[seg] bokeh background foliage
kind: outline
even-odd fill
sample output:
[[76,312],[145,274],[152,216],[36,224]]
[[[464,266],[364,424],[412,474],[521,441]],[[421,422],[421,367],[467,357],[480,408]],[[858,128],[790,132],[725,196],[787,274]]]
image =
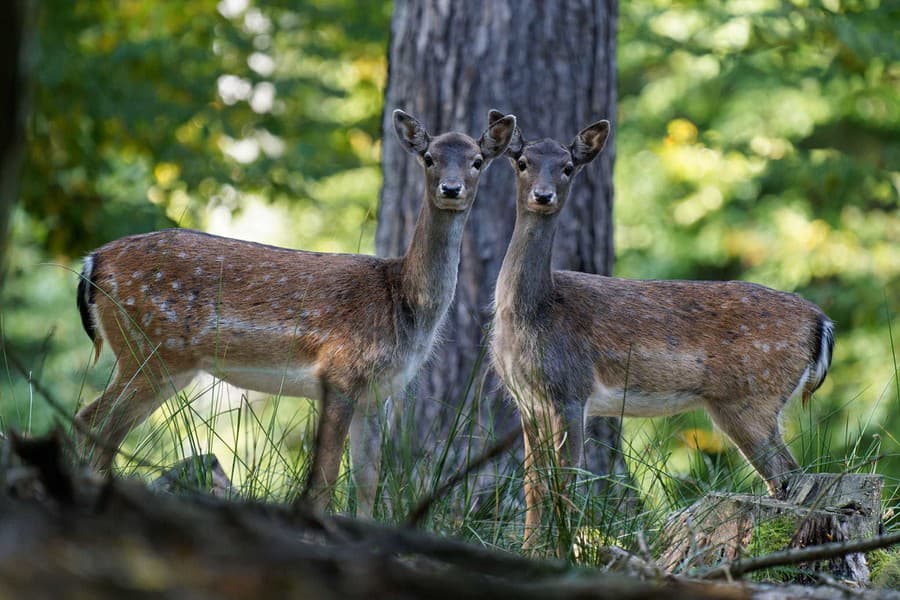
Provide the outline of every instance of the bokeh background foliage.
[[[101,390],[112,365],[108,356],[89,370],[90,346],[81,329],[73,298],[81,254],[121,235],[178,225],[299,248],[371,252],[379,187],[380,129],[391,3],[330,0],[303,2],[228,0],[181,3],[122,0],[112,2],[44,0],[38,21],[26,160],[0,307],[3,346],[23,359],[34,376],[70,408]],[[784,423],[804,464],[830,470],[883,453],[870,468],[900,480],[900,381],[897,377],[900,288],[900,2],[875,0],[678,2],[631,0],[620,3],[618,48],[619,104],[616,126],[615,274],[641,278],[743,279],[798,292],[822,306],[838,325],[832,374],[807,410],[794,405]],[[696,414],[673,420],[628,422],[626,447],[636,454],[663,443],[667,470],[687,477],[718,457],[740,468],[703,417]],[[4,360],[0,365],[0,416],[3,426],[40,431],[56,417],[24,378]]]

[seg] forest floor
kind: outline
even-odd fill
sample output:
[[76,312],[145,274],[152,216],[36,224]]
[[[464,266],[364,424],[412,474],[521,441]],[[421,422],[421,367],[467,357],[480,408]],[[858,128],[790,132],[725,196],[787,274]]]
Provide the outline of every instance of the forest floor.
[[140,481],[105,478],[68,464],[60,435],[35,440],[3,439],[0,471],[0,598],[191,598],[434,598],[615,598],[619,600],[646,598],[898,598],[900,592],[852,587],[826,578],[811,586],[766,584],[741,581],[708,581],[664,574],[641,560],[613,547],[606,550],[610,558],[605,569],[574,568],[560,561],[531,559],[400,527],[392,527],[336,515],[316,515],[304,507],[230,501],[209,494],[176,494],[160,491]]

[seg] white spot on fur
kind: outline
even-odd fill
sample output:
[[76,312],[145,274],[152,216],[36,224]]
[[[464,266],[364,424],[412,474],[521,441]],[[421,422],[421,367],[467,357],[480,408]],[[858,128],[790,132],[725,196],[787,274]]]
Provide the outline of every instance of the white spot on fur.
[[162,279],[163,275],[161,271],[157,271],[155,274],[154,278],[156,281],[160,281]]
[[196,266],[194,270],[195,275],[200,276],[203,274],[203,270],[200,266]]
[[125,304],[128,306],[133,306],[135,302],[133,297],[130,297],[126,299]]
[[140,287],[140,291],[145,294],[148,292],[148,288],[149,289],[147,284],[142,284]]
[[169,321],[173,321],[173,322],[178,320],[178,315],[175,309],[171,308],[167,300],[161,300],[158,298],[154,298],[153,301],[161,313],[163,313]]
[[151,313],[147,312],[142,317],[142,321],[141,319],[142,324],[144,327],[148,326],[151,322],[153,318]]
[[283,276],[278,279],[278,283],[280,283],[282,284],[287,282],[287,277],[285,276]]
[[177,254],[177,256],[182,259],[183,259],[187,258],[187,254],[184,252],[182,251]]
[[172,338],[168,338],[165,343],[165,346],[170,349],[181,349],[185,346],[183,340]]
[[746,325],[741,324],[739,327],[740,332],[745,333],[750,330],[749,329]]
[[178,281],[174,281],[170,284],[173,289],[174,290],[178,290],[180,287],[180,282]]

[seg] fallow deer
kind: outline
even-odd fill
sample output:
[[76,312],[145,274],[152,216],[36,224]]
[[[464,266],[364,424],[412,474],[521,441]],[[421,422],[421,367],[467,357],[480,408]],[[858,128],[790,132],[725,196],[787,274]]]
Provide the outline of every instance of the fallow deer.
[[599,121],[583,129],[569,146],[550,139],[526,142],[517,128],[506,152],[516,173],[516,222],[496,285],[491,349],[494,365],[520,409],[525,441],[526,548],[534,544],[533,535],[541,523],[541,504],[547,488],[537,474],[551,462],[577,468],[582,464],[584,420],[590,416],[663,416],[702,407],[767,483],[771,495],[783,495],[788,475],[799,468],[783,441],[778,420],[788,399],[801,392],[805,403],[823,381],[830,365],[833,342],[833,324],[818,307],[798,296],[747,282],[633,280],[551,269],[551,250],[560,212],[564,208],[574,176],[600,154],[610,130],[608,121]]
[[492,160],[503,153],[515,128],[514,115],[494,119],[478,141],[456,131],[432,137],[417,120],[400,110],[393,111],[393,126],[402,145],[424,168],[425,194],[407,253],[399,258],[297,251],[178,229],[126,237],[107,244],[86,257],[77,297],[83,324],[98,353],[105,341],[117,359],[115,374],[103,394],[76,415],[81,428],[93,430],[84,444],[98,468],[109,469],[123,437],[169,397],[183,389],[198,372],[206,372],[242,388],[273,394],[309,397],[320,401],[316,446],[305,494],[315,508],[323,511],[330,502],[348,430],[360,515],[372,516],[381,456],[381,428],[378,417],[378,404],[405,387],[428,356],[455,292],[464,227],[474,200],[480,175]]

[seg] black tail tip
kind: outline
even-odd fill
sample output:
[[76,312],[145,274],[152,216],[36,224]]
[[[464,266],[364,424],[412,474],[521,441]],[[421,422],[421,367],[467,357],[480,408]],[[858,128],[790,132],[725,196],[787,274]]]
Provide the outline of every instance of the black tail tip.
[[96,331],[90,311],[90,305],[93,304],[94,286],[92,279],[92,271],[93,261],[91,255],[86,259],[84,268],[80,276],[77,291],[77,305],[80,315],[83,327],[89,338],[94,342],[96,337]]

